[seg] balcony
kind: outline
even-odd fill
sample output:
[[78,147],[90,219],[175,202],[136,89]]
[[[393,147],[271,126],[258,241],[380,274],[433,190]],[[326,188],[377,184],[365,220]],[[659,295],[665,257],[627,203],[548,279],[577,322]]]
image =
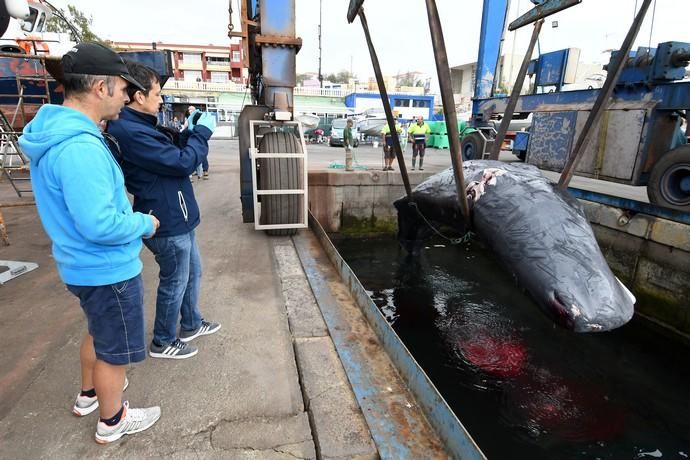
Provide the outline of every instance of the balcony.
[[228,82],[202,82],[179,80],[174,80],[170,79],[165,84],[164,89],[169,91],[174,90],[180,91],[201,92],[245,92],[245,86],[243,85],[228,81]]
[[[172,91],[209,92],[236,92],[245,93],[245,85],[236,83],[230,81],[226,82],[202,82],[179,80],[174,80],[170,79],[164,87],[164,90]],[[299,96],[317,96],[339,98],[344,98],[350,91],[343,89],[334,89],[303,87],[298,87],[294,89],[294,95]]]
[[204,69],[202,69],[202,64],[199,60],[199,62],[189,62],[179,61],[177,65],[177,67],[181,70],[196,70],[200,71]]
[[349,93],[347,90],[338,88],[338,89],[325,88],[311,87],[296,87],[294,90],[294,95],[303,96],[316,96],[335,97],[339,98],[344,97]]
[[231,71],[231,67],[229,62],[227,63],[207,63],[206,68],[207,71],[214,71],[229,72]]

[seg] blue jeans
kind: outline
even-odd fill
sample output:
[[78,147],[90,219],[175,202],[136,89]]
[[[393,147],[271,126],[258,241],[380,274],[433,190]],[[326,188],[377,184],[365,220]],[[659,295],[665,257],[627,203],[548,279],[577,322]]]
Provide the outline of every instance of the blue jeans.
[[176,329],[178,318],[181,318],[180,322],[181,330],[192,331],[200,327],[202,318],[198,306],[198,301],[202,271],[200,254],[195,237],[195,230],[188,233],[174,236],[145,239],[144,243],[153,254],[160,268],[159,275],[160,280],[157,294],[153,341],[158,345],[163,346],[168,345],[175,341],[177,337]]
[[208,158],[209,157],[205,156],[201,163],[198,165],[196,171],[198,176],[201,177],[203,173],[208,172],[209,169]]

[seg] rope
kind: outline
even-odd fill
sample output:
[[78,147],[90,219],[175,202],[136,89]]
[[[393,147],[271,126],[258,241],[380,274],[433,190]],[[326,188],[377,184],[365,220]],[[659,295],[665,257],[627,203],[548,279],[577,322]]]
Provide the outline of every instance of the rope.
[[467,231],[462,237],[456,238],[452,238],[445,235],[432,225],[421,212],[418,207],[416,202],[412,202],[408,204],[413,207],[424,222],[428,225],[430,229],[440,237],[447,241],[452,245],[455,245],[463,243],[469,242],[474,234],[470,231]]

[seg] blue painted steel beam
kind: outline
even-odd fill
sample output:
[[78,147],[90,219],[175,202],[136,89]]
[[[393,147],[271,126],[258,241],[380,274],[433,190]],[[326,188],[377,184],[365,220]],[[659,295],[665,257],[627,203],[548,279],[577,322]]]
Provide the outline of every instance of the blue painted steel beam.
[[[639,102],[641,106],[648,106],[650,102],[656,102],[655,110],[680,110],[690,108],[690,82],[678,82],[655,86],[650,93],[646,86],[638,86],[617,88],[613,95],[611,103],[622,102]],[[567,91],[555,93],[546,93],[520,96],[516,112],[533,112],[544,111],[544,106],[564,106],[558,110],[568,110],[567,106],[572,106],[571,110],[586,110],[586,105],[595,103],[599,89],[587,90]],[[499,98],[488,98],[474,101],[478,113],[482,113],[485,118],[492,113],[502,113],[508,100],[507,96]]]
[[[293,46],[270,46],[263,46],[262,53],[262,67],[263,103],[273,108],[278,95],[285,95],[289,110],[292,111],[294,107],[293,96],[293,89],[296,85],[296,57],[297,49]],[[295,0],[259,0],[259,11],[261,36],[295,38]]]
[[[494,79],[498,66],[500,56],[501,40],[507,15],[508,0],[484,0],[476,74],[474,97],[482,99],[492,96],[492,91]],[[473,107],[473,117],[474,119],[476,104]]]
[[260,0],[260,9],[261,35],[276,35],[286,37],[295,37],[295,0]]
[[685,224],[690,224],[690,213],[686,213],[653,205],[649,203],[645,203],[620,197],[616,197],[596,192],[569,187],[568,190],[570,194],[577,198],[607,205],[622,209],[670,220]]

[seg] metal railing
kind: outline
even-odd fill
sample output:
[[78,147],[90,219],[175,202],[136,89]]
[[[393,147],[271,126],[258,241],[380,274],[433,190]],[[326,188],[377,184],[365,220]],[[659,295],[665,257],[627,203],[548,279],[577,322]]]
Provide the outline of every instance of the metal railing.
[[[222,82],[174,80],[170,79],[164,86],[164,90],[177,90],[188,91],[211,92],[232,92],[243,93],[247,90],[245,84],[232,81]],[[317,96],[326,97],[343,98],[352,93],[363,94],[374,94],[379,95],[378,91],[355,89],[349,87],[341,88],[332,88],[304,87],[300,86],[294,88],[294,95],[299,96]],[[423,92],[404,92],[394,91],[388,94],[392,96],[401,95],[407,96],[414,95],[424,95]]]

